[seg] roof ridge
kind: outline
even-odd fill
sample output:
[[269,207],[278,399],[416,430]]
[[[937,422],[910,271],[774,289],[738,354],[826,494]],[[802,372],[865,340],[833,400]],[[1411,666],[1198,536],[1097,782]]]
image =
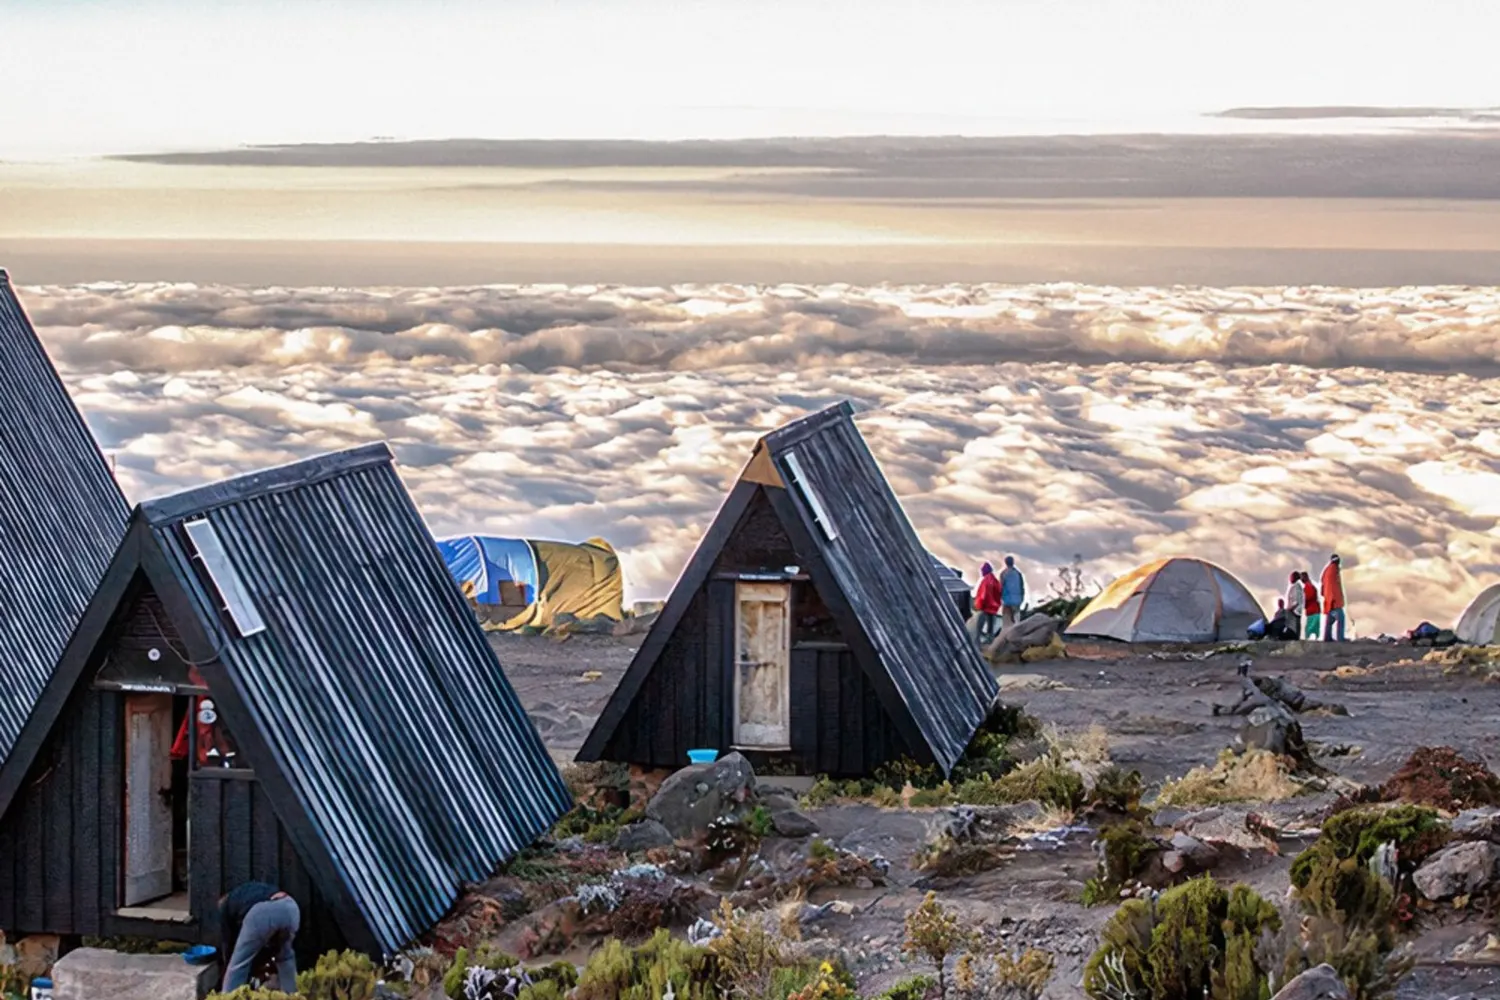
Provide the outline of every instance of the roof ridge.
[[149,523],[156,526],[266,495],[299,489],[368,468],[393,463],[394,456],[385,440],[335,452],[327,453],[264,469],[142,502],[137,508]]

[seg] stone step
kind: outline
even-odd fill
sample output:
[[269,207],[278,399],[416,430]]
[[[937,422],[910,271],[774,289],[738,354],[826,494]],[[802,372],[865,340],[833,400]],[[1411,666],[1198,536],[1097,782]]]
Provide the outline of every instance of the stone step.
[[139,955],[92,948],[83,948],[71,952],[59,959],[52,969],[53,1000],[200,1000],[217,985],[218,964],[190,965],[179,955]]

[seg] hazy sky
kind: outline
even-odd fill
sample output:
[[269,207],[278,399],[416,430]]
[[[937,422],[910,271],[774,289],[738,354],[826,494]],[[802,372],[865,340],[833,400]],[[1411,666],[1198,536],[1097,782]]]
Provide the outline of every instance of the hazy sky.
[[1500,32],[1500,5],[1488,0],[1430,0],[1422,5],[1366,0],[986,0],[978,3],[924,0],[710,0],[298,1],[0,0],[5,50],[0,69],[4,109],[0,157],[367,138],[372,137],[723,137],[743,135],[1077,131],[1160,128],[1229,106],[1334,104],[1471,106],[1500,104],[1492,47]]

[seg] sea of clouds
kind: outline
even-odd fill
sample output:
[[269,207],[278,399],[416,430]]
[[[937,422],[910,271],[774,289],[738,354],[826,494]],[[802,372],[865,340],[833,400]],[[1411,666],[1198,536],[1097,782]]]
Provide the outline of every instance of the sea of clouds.
[[1452,620],[1479,586],[1500,579],[1500,288],[1116,288],[1096,286],[498,286],[433,289],[352,289],[103,284],[25,289],[22,299],[133,500],[369,440],[390,440],[418,503],[438,536],[468,531],[577,540],[601,534],[623,552],[629,598],[664,596],[760,432],[842,398],[854,401],[862,428],[925,543],[972,578],[978,561],[1014,552],[1038,593],[1075,554],[1100,583],[1147,558],[1184,552],[1215,560],[1241,576],[1270,607],[1292,568],[1319,569],[1332,550],[1343,554],[1355,628],[1366,633]]

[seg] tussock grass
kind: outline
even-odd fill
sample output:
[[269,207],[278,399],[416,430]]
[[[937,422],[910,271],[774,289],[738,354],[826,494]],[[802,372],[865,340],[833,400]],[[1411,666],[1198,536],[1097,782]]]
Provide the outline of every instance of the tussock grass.
[[1280,756],[1265,750],[1252,750],[1240,755],[1226,749],[1212,767],[1195,767],[1181,778],[1167,783],[1160,791],[1155,804],[1159,806],[1202,807],[1240,802],[1272,802],[1283,801],[1302,793],[1305,787],[1294,779],[1290,762]]

